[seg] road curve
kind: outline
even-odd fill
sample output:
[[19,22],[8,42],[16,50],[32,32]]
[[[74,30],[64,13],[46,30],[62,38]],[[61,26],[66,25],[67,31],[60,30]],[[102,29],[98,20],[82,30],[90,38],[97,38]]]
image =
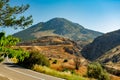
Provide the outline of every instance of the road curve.
[[9,80],[63,80],[65,79],[58,78],[51,76],[36,72],[25,68],[21,67],[9,62],[2,62],[4,63],[0,63],[0,74],[1,74],[9,78],[11,79]]

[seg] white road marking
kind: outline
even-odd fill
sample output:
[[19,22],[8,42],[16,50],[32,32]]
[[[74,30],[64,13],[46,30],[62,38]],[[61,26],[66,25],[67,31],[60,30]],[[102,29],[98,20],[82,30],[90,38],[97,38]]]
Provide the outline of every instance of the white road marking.
[[42,80],[46,80],[42,78],[41,78],[28,74],[22,72],[12,69],[9,68],[5,66],[5,68],[18,73],[28,76],[34,78]]

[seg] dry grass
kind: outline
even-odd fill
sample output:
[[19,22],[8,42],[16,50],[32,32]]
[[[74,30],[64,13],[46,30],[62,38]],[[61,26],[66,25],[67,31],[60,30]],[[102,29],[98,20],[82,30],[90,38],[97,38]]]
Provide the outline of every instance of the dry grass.
[[75,69],[75,64],[73,60],[73,59],[68,60],[68,62],[64,63],[62,58],[62,60],[60,59],[55,59],[57,60],[57,64],[52,64],[52,63],[54,59],[50,61],[51,65],[50,68],[55,69],[53,70],[63,71],[65,69],[71,70],[75,70],[75,73],[76,71],[76,74],[83,76],[85,75],[87,71],[87,67],[85,66],[80,66],[79,70],[76,70]]
[[80,70],[76,70],[76,73],[82,76],[86,75],[87,71],[87,67],[86,66],[82,66],[78,69]]
[[42,31],[31,34],[38,38],[42,36],[56,36],[58,35],[53,33],[54,30],[49,30],[45,31]]
[[[69,61],[64,63],[64,61],[63,63],[64,59],[53,59],[50,61],[51,65],[50,67],[53,69],[61,71],[66,68],[67,69],[71,70],[70,69],[72,70],[75,69],[74,64],[73,65],[69,64],[73,62],[70,60],[72,59],[68,60]],[[56,64],[52,64],[52,62],[55,60],[57,60],[57,63]]]
[[69,72],[62,72],[54,70],[44,66],[45,67],[42,66],[34,65],[33,70],[43,73],[47,74],[58,77],[69,80],[86,80],[86,79],[78,75],[72,74]]
[[69,47],[70,48],[73,46],[69,45],[60,45],[56,46],[18,46],[24,49],[25,50],[32,51],[30,50],[34,51],[38,51],[45,54],[47,57],[57,58],[61,59],[70,58],[70,59],[75,58],[75,56],[71,54],[70,54],[67,52],[65,52],[64,47]]

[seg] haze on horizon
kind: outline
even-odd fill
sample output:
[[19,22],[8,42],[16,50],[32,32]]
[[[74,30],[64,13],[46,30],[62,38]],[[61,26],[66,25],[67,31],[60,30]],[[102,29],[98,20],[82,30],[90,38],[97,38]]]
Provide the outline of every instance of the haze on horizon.
[[[119,11],[120,5],[120,0],[33,0],[11,0],[11,4],[14,5],[29,4],[30,6],[30,8],[23,14],[21,15],[32,15],[33,17],[34,22],[33,25],[38,23],[40,22],[44,22],[56,17],[65,18],[73,22],[78,23],[86,28],[97,31],[105,33],[108,32],[113,31],[119,29],[120,29],[120,9]],[[12,34],[21,30],[16,30],[16,31],[10,28],[0,28],[0,30],[3,30],[7,32],[7,34]]]

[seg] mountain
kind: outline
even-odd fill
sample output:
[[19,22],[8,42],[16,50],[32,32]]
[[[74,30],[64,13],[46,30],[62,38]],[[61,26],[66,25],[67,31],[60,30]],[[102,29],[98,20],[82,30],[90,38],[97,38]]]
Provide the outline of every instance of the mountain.
[[[120,45],[108,51],[103,55],[96,60],[106,64],[114,64],[112,63],[120,64]],[[119,67],[120,67],[120,66],[119,65]]]
[[105,66],[107,71],[112,74],[119,76],[120,76],[120,45],[108,51],[103,55],[96,60],[100,62],[103,64],[105,65],[103,66]]
[[[118,46],[120,46],[120,30],[116,30],[118,31],[111,32],[98,37],[91,43],[84,47],[81,52],[84,57],[88,59],[93,61],[94,60],[98,59],[99,57],[104,56],[104,60],[107,61],[108,60],[109,61],[108,57],[109,58],[110,55],[111,58],[110,59],[110,61],[119,60],[120,59],[120,54],[115,54],[117,53],[113,52],[106,55],[109,55],[109,56],[106,56],[105,58],[105,53],[106,53],[111,50]],[[119,59],[117,58],[118,56],[119,58]]]
[[41,22],[26,29],[17,33],[16,33],[12,35],[20,38],[22,38],[20,39],[24,41],[31,40],[38,38],[42,36],[60,36],[69,38],[73,40],[81,40],[86,41],[84,40],[88,41],[91,41],[95,38],[101,35],[102,35],[102,33],[95,31],[94,31],[87,29],[80,25],[76,23],[74,23],[70,21],[63,18],[54,18],[46,22]]

